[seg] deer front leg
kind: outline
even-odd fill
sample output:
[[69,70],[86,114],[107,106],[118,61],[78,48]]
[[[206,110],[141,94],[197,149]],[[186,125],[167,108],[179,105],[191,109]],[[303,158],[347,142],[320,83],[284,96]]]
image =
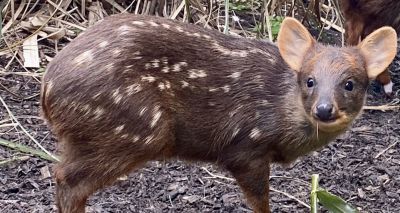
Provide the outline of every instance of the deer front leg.
[[255,213],[270,213],[269,202],[269,180],[270,168],[269,163],[264,160],[254,160],[239,166],[237,165],[232,166],[228,166],[228,169],[234,177],[242,190],[249,204]]

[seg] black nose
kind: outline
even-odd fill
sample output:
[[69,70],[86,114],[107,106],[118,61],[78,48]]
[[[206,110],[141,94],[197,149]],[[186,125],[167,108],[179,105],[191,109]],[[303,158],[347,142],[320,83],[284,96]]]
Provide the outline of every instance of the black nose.
[[319,104],[316,108],[316,114],[318,118],[322,121],[326,121],[331,119],[332,117],[333,106],[332,104],[322,103],[323,104]]

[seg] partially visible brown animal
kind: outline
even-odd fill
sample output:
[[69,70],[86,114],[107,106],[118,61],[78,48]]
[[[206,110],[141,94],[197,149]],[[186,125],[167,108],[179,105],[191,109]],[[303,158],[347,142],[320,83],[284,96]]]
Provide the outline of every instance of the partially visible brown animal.
[[244,192],[249,203],[256,213],[269,213],[269,163],[289,163],[299,157],[324,146],[346,130],[360,113],[364,103],[366,90],[370,79],[374,79],[391,63],[396,51],[396,33],[392,28],[384,27],[372,33],[359,46],[338,48],[317,43],[302,24],[292,17],[283,20],[276,47],[273,43],[230,36],[194,25],[157,17],[121,14],[109,17],[89,28],[61,51],[50,63],[44,76],[41,97],[43,114],[63,147],[62,158],[55,171],[56,184],[56,199],[59,213],[84,212],[86,200],[94,192],[111,184],[119,177],[141,167],[148,161],[177,158],[192,161],[212,162],[231,172]]
[[[385,26],[391,26],[400,34],[400,0],[340,0],[339,3],[345,19],[344,26],[345,24],[345,41],[347,45],[356,45],[368,35],[378,28]],[[384,72],[377,77],[377,81],[381,83],[384,87],[384,90],[387,95],[391,95],[393,90],[393,84],[388,68]]]

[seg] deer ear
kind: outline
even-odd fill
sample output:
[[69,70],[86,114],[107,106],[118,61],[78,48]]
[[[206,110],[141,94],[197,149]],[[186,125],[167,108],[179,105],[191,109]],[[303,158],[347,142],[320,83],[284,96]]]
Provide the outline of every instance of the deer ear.
[[307,52],[315,43],[315,41],[311,35],[308,31],[299,21],[294,18],[286,17],[282,23],[278,36],[277,41],[278,47],[281,55],[285,62],[294,70],[299,72],[302,65],[302,63]]
[[366,64],[366,68],[369,79],[374,79],[386,69],[390,64],[393,60],[396,54],[397,50],[397,35],[395,30],[391,27],[384,26],[374,31],[365,38],[358,46],[361,52],[364,57]]

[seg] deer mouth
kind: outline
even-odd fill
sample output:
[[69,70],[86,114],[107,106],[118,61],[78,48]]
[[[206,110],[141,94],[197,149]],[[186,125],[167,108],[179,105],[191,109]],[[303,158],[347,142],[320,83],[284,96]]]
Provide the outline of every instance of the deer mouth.
[[337,132],[345,130],[348,126],[351,121],[351,119],[344,113],[338,113],[337,115],[332,117],[328,119],[324,119],[322,120],[316,116],[313,115],[312,118],[314,125],[318,130],[318,131],[329,132]]

